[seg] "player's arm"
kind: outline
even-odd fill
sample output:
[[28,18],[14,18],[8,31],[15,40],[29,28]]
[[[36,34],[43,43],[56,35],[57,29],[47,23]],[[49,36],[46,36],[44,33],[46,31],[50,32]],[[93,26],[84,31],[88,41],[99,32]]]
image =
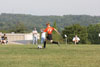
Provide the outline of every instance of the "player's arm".
[[44,30],[42,31],[47,32],[47,28]]
[[59,35],[61,34],[57,31],[58,30],[54,28],[54,29]]

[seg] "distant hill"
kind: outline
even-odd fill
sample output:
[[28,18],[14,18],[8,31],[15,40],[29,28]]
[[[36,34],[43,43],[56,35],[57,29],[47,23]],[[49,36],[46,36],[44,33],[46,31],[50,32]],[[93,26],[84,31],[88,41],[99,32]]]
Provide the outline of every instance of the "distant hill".
[[29,31],[30,31],[34,28],[32,27],[37,27],[38,31],[40,28],[43,28],[47,26],[45,25],[47,21],[51,21],[50,22],[52,26],[54,24],[52,23],[56,21],[57,26],[59,29],[60,30],[61,30],[66,26],[74,24],[78,24],[82,25],[87,26],[91,24],[96,24],[100,22],[100,16],[96,16],[82,15],[71,15],[57,16],[36,16],[32,15],[18,14],[11,14],[4,13],[0,14],[0,30],[9,30],[15,27],[15,25],[19,22],[24,24]]

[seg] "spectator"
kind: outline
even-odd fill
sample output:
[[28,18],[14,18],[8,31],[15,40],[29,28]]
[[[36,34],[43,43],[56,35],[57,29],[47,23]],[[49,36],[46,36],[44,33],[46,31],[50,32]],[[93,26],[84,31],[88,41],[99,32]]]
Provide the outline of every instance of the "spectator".
[[8,42],[8,40],[6,34],[4,34],[1,38],[1,44],[7,44]]
[[75,42],[75,46],[80,40],[80,39],[76,34],[74,38],[73,39],[74,44]]
[[38,34],[37,30],[36,29],[35,27],[33,31],[32,30],[33,38],[33,44],[37,44]]

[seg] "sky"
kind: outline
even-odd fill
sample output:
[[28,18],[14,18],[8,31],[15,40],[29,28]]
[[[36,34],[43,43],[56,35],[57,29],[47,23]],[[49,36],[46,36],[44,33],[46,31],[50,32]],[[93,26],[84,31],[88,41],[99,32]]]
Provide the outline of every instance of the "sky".
[[40,15],[89,15],[96,16],[100,16],[100,0],[0,0],[0,13],[8,13],[21,14],[25,14]]

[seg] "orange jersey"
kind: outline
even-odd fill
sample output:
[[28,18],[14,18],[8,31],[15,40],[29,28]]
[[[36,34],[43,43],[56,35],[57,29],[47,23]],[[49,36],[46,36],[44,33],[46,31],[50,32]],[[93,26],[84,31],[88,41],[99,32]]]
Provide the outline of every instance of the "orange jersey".
[[49,34],[52,34],[52,32],[54,29],[55,28],[48,26],[50,27],[48,27],[43,31],[46,32]]

